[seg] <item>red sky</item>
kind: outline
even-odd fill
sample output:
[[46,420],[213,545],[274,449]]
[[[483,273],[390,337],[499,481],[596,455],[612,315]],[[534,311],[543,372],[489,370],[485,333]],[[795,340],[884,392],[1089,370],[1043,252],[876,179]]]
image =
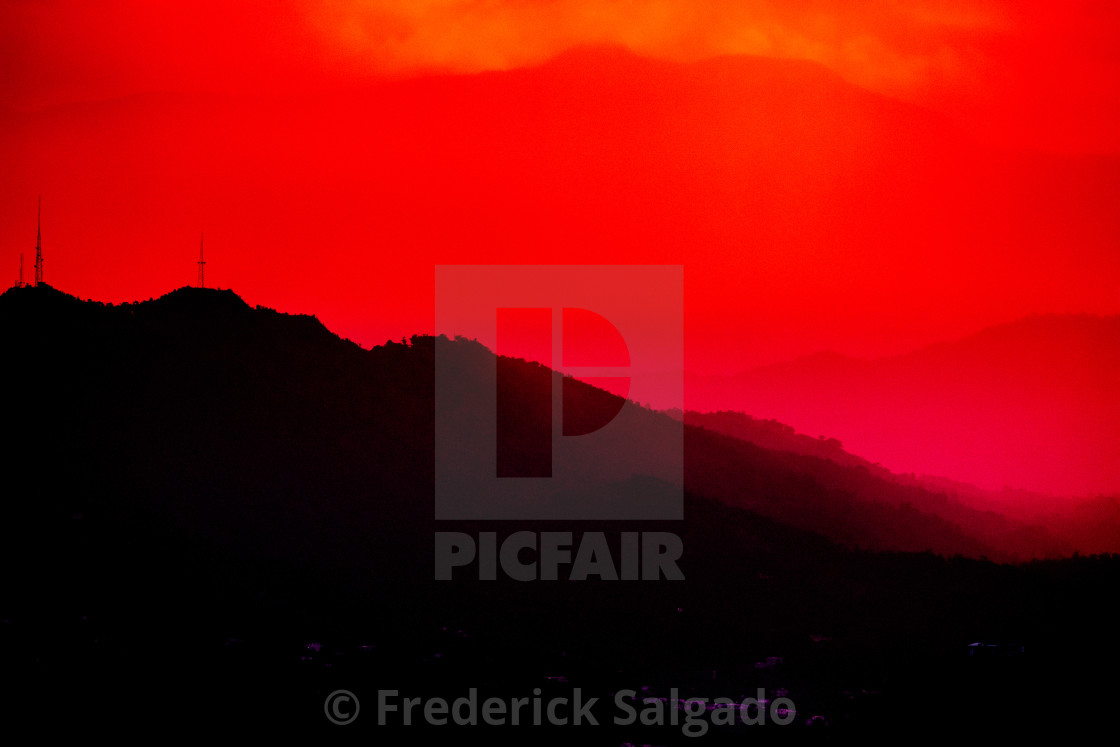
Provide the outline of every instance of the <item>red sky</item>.
[[[827,348],[864,356],[899,352],[1037,312],[1120,313],[1118,230],[1120,12],[1109,3],[777,2],[437,2],[91,3],[62,1],[0,5],[0,256],[6,285],[16,280],[21,251],[31,274],[37,196],[42,195],[47,282],[82,297],[116,302],[151,297],[194,281],[199,232],[206,231],[209,282],[283,311],[315,313],[334,331],[368,345],[431,328],[434,263],[668,263],[685,265],[686,365],[700,372],[730,371]],[[580,45],[619,45],[635,56],[599,49],[552,59]]]

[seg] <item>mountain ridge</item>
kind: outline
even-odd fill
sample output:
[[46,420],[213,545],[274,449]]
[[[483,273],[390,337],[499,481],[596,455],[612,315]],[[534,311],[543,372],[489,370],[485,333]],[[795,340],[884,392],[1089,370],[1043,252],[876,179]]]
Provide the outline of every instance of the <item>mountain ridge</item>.
[[[421,375],[416,367],[433,365],[429,345],[466,345],[417,336],[408,344],[389,343],[367,350],[332,333],[316,319],[307,315],[286,316],[261,307],[253,310],[232,292],[183,288],[147,302],[111,307],[70,298],[62,306],[92,311],[84,323],[46,326],[94,330],[82,354],[97,361],[91,393],[105,386],[116,401],[134,398],[110,378],[116,366],[97,346],[114,344],[134,371],[147,371],[147,395],[131,408],[172,413],[202,439],[192,419],[210,411],[201,422],[227,421],[231,415],[220,410],[184,411],[175,398],[199,404],[212,397],[226,408],[248,407],[257,417],[276,418],[266,408],[283,407],[283,397],[316,393],[303,417],[329,442],[332,428],[354,439],[351,450],[372,437],[361,433],[373,422],[398,423],[410,437],[402,439],[390,428],[373,439],[404,463],[429,459],[416,450],[427,427],[416,410],[401,410],[389,394],[405,387],[412,402],[430,397],[431,368]],[[1067,554],[1074,548],[1038,528],[953,504],[918,482],[906,485],[874,475],[866,465],[822,461],[790,451],[770,451],[746,442],[687,428],[685,444],[685,488],[848,544],[895,549],[926,550],[926,541],[941,552],[1004,557]],[[583,383],[573,390],[583,407],[609,406],[609,395]],[[62,298],[61,292],[38,293],[38,289],[23,289],[0,296],[0,312],[13,307],[19,298]],[[287,373],[265,372],[250,361],[276,355],[290,356]],[[650,433],[670,422],[649,411]],[[395,418],[368,420],[378,408],[399,413]],[[294,441],[283,449],[295,448],[303,437],[278,424]],[[351,468],[333,458],[339,476]],[[231,421],[223,429],[254,428]],[[376,361],[387,362],[387,370],[369,368]],[[98,331],[98,324],[111,318],[116,320]],[[45,375],[39,359],[30,364]],[[80,401],[81,407],[98,409],[98,405]],[[26,344],[30,330],[19,327]],[[74,389],[73,380],[59,386]]]

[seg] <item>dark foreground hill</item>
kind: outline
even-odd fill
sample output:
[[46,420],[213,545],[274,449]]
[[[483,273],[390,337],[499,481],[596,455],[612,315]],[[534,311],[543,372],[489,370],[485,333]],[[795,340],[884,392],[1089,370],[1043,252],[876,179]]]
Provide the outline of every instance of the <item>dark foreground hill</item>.
[[[959,556],[1005,553],[972,531],[903,502],[866,500],[865,491],[904,489],[822,469],[812,457],[768,451],[722,434],[687,428],[685,521],[523,524],[433,521],[433,363],[436,345],[447,346],[469,374],[490,353],[473,342],[418,337],[368,350],[336,338],[312,318],[250,308],[229,291],[183,289],[146,303],[104,307],[41,286],[0,295],[8,444],[0,461],[6,482],[0,531],[0,641],[6,658],[5,722],[42,721],[62,707],[76,726],[175,733],[188,724],[338,734],[324,716],[323,699],[340,687],[358,695],[366,717],[345,728],[375,736],[377,690],[456,698],[472,687],[499,697],[571,692],[575,686],[608,702],[619,688],[740,700],[758,690],[783,691],[798,704],[794,729],[825,725],[850,732],[917,730],[932,719],[949,728],[1010,728],[1030,724],[1033,698],[1056,683],[1083,683],[1076,695],[1085,720],[1102,712],[1113,692],[1095,676],[1101,664],[1118,662],[1108,612],[1120,562],[1104,556],[1010,566]],[[676,531],[684,542],[682,582],[588,582],[432,581],[434,531],[495,531],[501,537],[520,531]],[[693,743],[678,727],[614,726],[607,720],[593,742]],[[490,741],[571,743],[573,731],[507,727],[484,733]],[[578,386],[572,406],[577,413],[613,406],[605,392]],[[706,743],[742,742],[751,726],[709,732]],[[669,419],[648,411],[651,439]]]

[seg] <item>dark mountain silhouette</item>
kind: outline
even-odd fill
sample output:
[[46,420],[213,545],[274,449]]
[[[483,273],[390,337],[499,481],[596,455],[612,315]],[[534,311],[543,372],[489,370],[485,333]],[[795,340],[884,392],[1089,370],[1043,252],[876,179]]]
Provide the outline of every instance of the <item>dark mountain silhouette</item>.
[[943,476],[998,491],[1005,486],[1020,490],[1069,496],[1116,495],[1120,493],[1120,391],[1116,375],[1120,361],[1120,316],[1036,316],[987,330],[961,340],[937,345],[905,355],[868,361],[835,354],[821,354],[728,377],[696,377],[687,383],[689,406],[695,409],[734,409],[790,424],[802,432],[836,437],[850,450],[898,472]]
[[[6,707],[38,719],[61,703],[79,724],[115,723],[127,694],[131,729],[177,731],[184,722],[326,732],[321,700],[335,688],[353,688],[370,705],[378,687],[457,697],[471,685],[520,696],[540,685],[555,692],[557,676],[608,699],[615,688],[640,686],[743,698],[757,686],[788,689],[802,713],[850,729],[893,728],[935,715],[935,695],[953,691],[959,703],[986,705],[960,717],[973,728],[1028,722],[1030,694],[1049,681],[1082,681],[1100,661],[1117,661],[1103,590],[1115,586],[1120,563],[1106,556],[1008,566],[949,554],[1007,553],[983,536],[891,496],[922,494],[819,458],[768,450],[703,428],[686,428],[686,521],[583,523],[433,522],[433,354],[443,344],[462,362],[464,377],[491,353],[476,343],[423,337],[366,350],[333,336],[314,318],[249,307],[230,291],[182,289],[148,302],[107,307],[39,286],[0,295],[6,391],[17,392],[6,413],[4,520],[0,527],[0,632],[7,657]],[[652,584],[432,581],[433,530],[664,531],[668,526],[683,537],[685,582]],[[608,739],[684,743],[679,730],[607,728]],[[575,385],[573,411],[617,406],[611,394]],[[967,646],[990,641],[998,651],[1031,651],[977,665]],[[1105,691],[1090,690],[1078,701],[1093,714],[1107,702]],[[652,443],[668,416],[643,409]],[[543,731],[531,741],[570,742],[571,733]],[[536,369],[534,364],[510,360],[511,371]],[[525,731],[495,734],[523,744]],[[944,554],[877,551],[928,548]],[[53,684],[51,703],[36,699]]]
[[[81,320],[59,320],[35,339],[86,338],[77,359],[46,365],[47,355],[20,357],[30,368],[22,376],[41,383],[58,409],[95,408],[84,421],[113,431],[115,423],[135,434],[135,414],[151,428],[166,418],[181,425],[164,434],[150,433],[126,451],[136,461],[126,469],[134,480],[167,481],[169,459],[184,501],[197,490],[224,491],[242,475],[261,475],[273,500],[305,490],[315,494],[351,493],[348,489],[326,490],[325,486],[396,484],[400,495],[415,495],[417,476],[430,471],[429,451],[431,362],[433,340],[416,338],[415,344],[427,349],[427,358],[411,346],[392,345],[366,351],[337,339],[314,320],[251,309],[231,293],[187,288],[140,306],[89,307],[64,296],[54,304],[71,307]],[[1014,528],[992,516],[962,509],[948,519],[950,501],[917,485],[903,486],[863,469],[841,468],[829,461],[764,448],[691,427],[686,430],[686,488],[853,546],[996,557],[1049,556],[1074,550],[1034,527],[1027,538],[1013,538]],[[448,342],[464,375],[482,375],[489,351],[468,342]],[[666,416],[646,411],[643,440],[626,446],[638,453],[657,454],[660,430],[673,425]],[[612,409],[615,397],[578,382],[570,388],[581,403],[571,411]],[[587,482],[617,480],[608,463],[583,466]],[[52,291],[21,290],[14,298],[35,293],[41,303],[51,304]],[[281,479],[280,463],[300,473]],[[294,360],[272,359],[275,351],[290,352]],[[521,363],[527,381],[536,367]],[[246,453],[246,443],[268,444]],[[18,332],[28,336],[35,327],[29,323]],[[463,446],[478,451],[490,446],[477,443]],[[120,466],[120,456],[99,460]],[[80,399],[67,404],[62,391]]]

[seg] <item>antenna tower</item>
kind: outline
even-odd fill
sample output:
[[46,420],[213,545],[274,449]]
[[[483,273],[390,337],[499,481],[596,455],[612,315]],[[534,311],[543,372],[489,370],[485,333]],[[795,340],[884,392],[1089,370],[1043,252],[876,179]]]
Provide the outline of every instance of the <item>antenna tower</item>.
[[35,273],[34,284],[37,286],[43,283],[43,262],[41,240],[41,196],[39,199],[39,211],[36,250]]

